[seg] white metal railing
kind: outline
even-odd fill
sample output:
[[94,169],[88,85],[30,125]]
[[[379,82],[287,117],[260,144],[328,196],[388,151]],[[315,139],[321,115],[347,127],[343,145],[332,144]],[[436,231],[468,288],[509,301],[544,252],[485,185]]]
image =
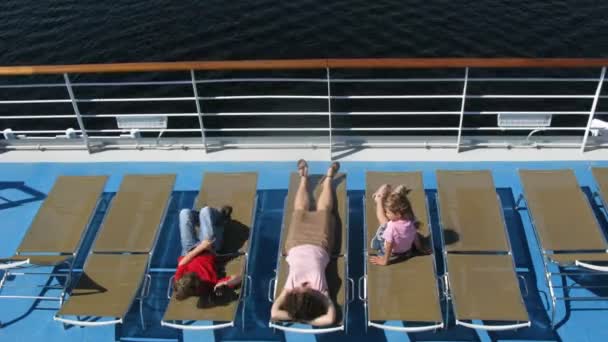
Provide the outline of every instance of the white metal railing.
[[[326,77],[245,77],[206,79],[197,79],[195,71],[190,69],[190,79],[163,81],[73,82],[68,74],[63,74],[63,83],[1,84],[0,89],[33,89],[38,93],[43,89],[66,88],[66,98],[32,99],[0,98],[0,129],[5,131],[5,139],[0,141],[0,148],[10,149],[31,148],[131,148],[202,148],[207,150],[208,146],[267,147],[312,146],[329,148],[330,156],[334,147],[349,144],[368,147],[381,146],[398,146],[451,147],[458,151],[464,146],[485,147],[503,146],[540,147],[578,147],[583,153],[589,144],[593,119],[598,115],[608,115],[607,111],[597,111],[598,105],[607,95],[602,95],[605,66],[598,77],[471,77],[469,68],[464,68],[464,77],[331,78],[331,69],[326,67]],[[467,91],[470,84],[503,82],[532,83],[572,82],[576,83],[597,84],[595,94],[502,94],[498,93],[482,94]],[[495,125],[472,127],[463,125],[467,117],[496,115],[505,112],[517,114],[550,114],[554,116],[587,116],[587,125],[540,127],[502,127]],[[334,94],[332,84],[355,84],[396,83],[462,83],[461,92],[444,94]],[[468,100],[581,100],[590,102],[577,110],[533,110],[506,111],[487,108],[477,111],[467,110]],[[131,134],[130,130],[91,124],[85,120],[136,117],[198,118],[196,127],[140,128],[137,132],[157,135],[143,137]],[[423,101],[452,100],[460,102],[460,110],[414,110],[406,104],[398,110],[379,110],[345,111],[334,105],[335,101],[346,102],[355,107],[364,100],[419,100]],[[434,127],[414,126],[401,127],[397,126],[373,127],[352,125],[344,128],[335,121],[345,117],[374,116],[380,118],[411,117],[412,121],[430,115],[458,118],[458,126],[450,126],[440,121]],[[285,110],[267,111],[252,110],[248,102],[240,111],[206,111],[205,104],[246,101],[250,100],[279,100],[288,103],[293,100],[305,100],[320,106],[319,100],[326,101],[326,110],[294,111]],[[191,95],[184,96],[113,97],[78,97],[78,89],[103,87],[123,89],[135,86],[139,87],[172,86],[191,87]],[[200,84],[277,83],[276,94],[210,95],[200,91]],[[71,104],[74,113],[10,115],[1,114],[3,106],[34,105],[56,105]],[[294,117],[282,126],[215,127],[205,124],[208,119],[221,117],[223,121],[258,118],[260,122],[273,117]],[[97,113],[89,109],[82,111],[81,105],[94,106],[106,103],[143,103],[141,112],[123,113]],[[195,112],[146,113],[156,103],[178,103],[194,103]],[[290,94],[289,84],[326,83],[326,94]],[[77,127],[66,127],[62,129],[45,129],[38,126],[41,119],[61,120],[76,119]],[[327,125],[311,127],[298,124],[297,119],[305,117],[327,118]],[[524,135],[504,136],[496,133],[505,131],[524,132]],[[581,132],[580,136],[564,136],[550,132]],[[605,146],[603,139],[593,136],[593,146]],[[539,132],[549,133],[531,142],[531,136]],[[481,136],[467,137],[467,132],[488,132]],[[197,133],[198,139],[179,136],[186,133]],[[264,133],[252,139],[249,133]],[[24,120],[33,122],[32,126],[23,124]],[[424,136],[413,134],[421,132],[429,132]],[[68,128],[77,138],[66,133]],[[285,138],[295,131],[300,134]],[[326,134],[325,143],[319,134]]]

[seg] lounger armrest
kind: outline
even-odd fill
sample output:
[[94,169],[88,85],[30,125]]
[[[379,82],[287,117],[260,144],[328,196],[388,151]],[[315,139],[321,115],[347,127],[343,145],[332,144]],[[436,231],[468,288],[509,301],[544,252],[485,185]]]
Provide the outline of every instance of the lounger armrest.
[[344,325],[336,326],[337,327],[323,328],[316,329],[312,328],[295,328],[282,325],[271,322],[269,322],[269,327],[272,328],[278,329],[283,331],[290,332],[305,334],[320,334],[340,331],[344,331]]
[[67,324],[78,326],[84,326],[88,327],[114,325],[123,323],[123,322],[122,318],[116,320],[108,321],[92,322],[88,321],[72,320],[63,318],[56,316],[54,316],[53,320],[58,321]]
[[269,280],[268,289],[268,298],[269,302],[273,302],[273,297],[274,289],[276,285],[276,277],[275,279],[274,277]]
[[435,324],[426,326],[408,327],[389,326],[387,325],[375,323],[370,321],[368,325],[379,329],[391,331],[404,332],[422,332],[440,329],[444,327],[444,323]]
[[603,266],[595,265],[579,261],[580,260],[576,260],[575,263],[576,266],[578,266],[589,269],[602,272],[608,272],[608,266]]
[[30,260],[28,257],[28,259],[20,261],[13,262],[4,264],[0,264],[0,270],[2,270],[14,268],[19,267],[24,265],[28,265],[30,264]]
[[468,323],[462,321],[456,320],[456,324],[469,328],[473,329],[477,329],[489,331],[497,331],[512,330],[526,327],[530,327],[531,323],[530,321],[526,322],[509,325],[488,325]]
[[226,328],[234,326],[234,322],[222,323],[223,324],[208,325],[204,326],[200,325],[187,325],[174,323],[170,323],[163,320],[161,320],[161,326],[164,326],[176,329],[185,330],[194,330],[199,331],[210,330],[214,330]]

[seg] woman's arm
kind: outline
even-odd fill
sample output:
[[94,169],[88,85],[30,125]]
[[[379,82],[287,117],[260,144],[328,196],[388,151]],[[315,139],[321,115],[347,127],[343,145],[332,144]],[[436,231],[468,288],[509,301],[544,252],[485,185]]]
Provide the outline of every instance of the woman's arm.
[[280,295],[275,300],[272,306],[271,311],[271,319],[274,321],[280,321],[291,320],[291,318],[287,312],[287,311],[280,309],[285,299],[286,293],[287,295],[287,290],[283,289]]
[[330,298],[326,296],[325,298],[327,307],[328,307],[327,313],[309,322],[307,322],[311,325],[319,327],[324,326],[330,325],[334,323],[336,318],[336,311],[335,306]]
[[190,262],[193,258],[211,247],[212,241],[210,240],[203,240],[202,242],[184,256],[179,263],[179,266],[184,265]]

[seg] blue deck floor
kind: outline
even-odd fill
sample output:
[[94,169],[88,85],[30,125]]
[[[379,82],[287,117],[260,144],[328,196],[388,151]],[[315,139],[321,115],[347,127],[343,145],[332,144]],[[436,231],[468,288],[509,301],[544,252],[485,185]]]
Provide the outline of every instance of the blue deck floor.
[[[526,211],[513,211],[513,204],[522,191],[517,172],[518,168],[573,168],[579,182],[589,197],[596,188],[589,166],[608,166],[608,162],[516,162],[439,163],[420,162],[380,163],[349,162],[342,165],[348,176],[347,181],[350,213],[349,222],[350,245],[349,252],[350,276],[356,280],[362,275],[363,219],[362,198],[364,194],[365,170],[390,171],[423,170],[433,228],[438,235],[437,210],[434,197],[436,186],[435,169],[492,169],[497,190],[502,201],[507,227],[513,246],[518,273],[525,278],[529,293],[525,300],[533,327],[512,332],[486,333],[455,326],[433,333],[407,334],[381,331],[371,328],[366,333],[362,303],[357,300],[351,304],[348,320],[349,334],[338,333],[314,337],[274,332],[267,327],[270,305],[267,299],[268,283],[273,275],[289,174],[296,163],[94,163],[82,164],[66,163],[0,164],[0,258],[12,255],[57,176],[62,175],[111,175],[103,195],[109,199],[116,191],[123,175],[130,173],[174,173],[178,175],[168,217],[162,228],[159,244],[153,256],[151,293],[144,306],[147,329],[140,329],[136,304],[131,310],[124,325],[96,328],[64,327],[51,319],[57,308],[57,302],[33,302],[29,300],[0,300],[0,341],[18,341],[43,340],[47,342],[64,341],[166,340],[189,341],[213,340],[258,341],[355,341],[362,340],[385,341],[491,341],[498,340],[521,341],[608,341],[608,302],[558,302],[556,330],[550,328],[546,285],[542,271],[542,263]],[[178,254],[177,213],[180,208],[192,206],[204,171],[259,171],[258,193],[259,197],[250,260],[250,271],[253,276],[253,289],[244,311],[244,329],[234,328],[216,332],[184,332],[161,327],[159,323],[167,303],[166,295],[167,281]],[[83,249],[77,259],[76,267],[82,267],[92,239],[102,220],[104,207],[97,213]],[[600,207],[594,203],[594,211],[605,232],[608,224]],[[588,285],[597,284],[601,280],[580,277],[566,281]],[[310,164],[313,172],[322,172],[328,164],[315,162]],[[44,282],[45,278],[24,280],[23,276],[15,282],[18,287],[29,282]],[[595,295],[608,296],[608,291],[595,290]],[[435,252],[440,256],[440,244],[436,238]],[[442,273],[443,265],[438,257],[438,272]],[[402,287],[407,291],[407,281]]]

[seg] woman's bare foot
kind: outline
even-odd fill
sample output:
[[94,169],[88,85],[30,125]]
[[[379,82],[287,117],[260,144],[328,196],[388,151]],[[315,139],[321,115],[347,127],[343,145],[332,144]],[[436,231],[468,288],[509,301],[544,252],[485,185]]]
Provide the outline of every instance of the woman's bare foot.
[[326,175],[327,177],[332,178],[336,175],[340,168],[340,163],[338,162],[333,162],[328,169]]
[[307,163],[304,159],[300,159],[297,163],[298,175],[299,173],[300,177],[307,177],[308,175],[308,167]]

